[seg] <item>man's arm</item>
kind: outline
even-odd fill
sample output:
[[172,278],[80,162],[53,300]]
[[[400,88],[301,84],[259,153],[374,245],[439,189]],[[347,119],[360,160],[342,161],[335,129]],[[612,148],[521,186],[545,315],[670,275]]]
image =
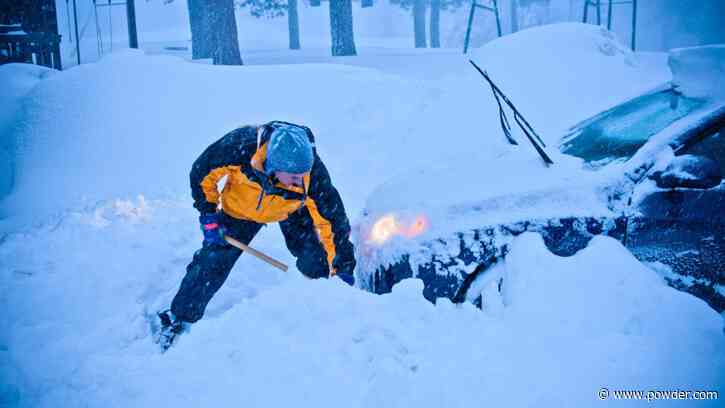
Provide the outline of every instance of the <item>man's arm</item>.
[[314,222],[320,234],[320,238],[328,256],[328,262],[331,267],[338,267],[344,263],[347,273],[351,273],[355,266],[354,249],[350,239],[350,224],[340,195],[333,185],[327,170],[317,154],[315,154],[315,159],[311,174],[311,182],[307,205]]
[[215,212],[218,204],[220,195],[217,188],[217,184],[221,178],[235,171],[239,171],[241,166],[247,166],[253,153],[253,144],[249,142],[254,140],[256,133],[253,127],[243,127],[230,132],[208,147],[195,161],[190,172],[190,185],[195,208],[202,214]]

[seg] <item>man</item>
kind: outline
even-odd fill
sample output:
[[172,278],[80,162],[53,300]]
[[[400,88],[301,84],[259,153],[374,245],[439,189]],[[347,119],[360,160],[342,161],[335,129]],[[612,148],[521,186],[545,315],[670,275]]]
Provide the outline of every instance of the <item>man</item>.
[[[356,264],[353,246],[349,239],[350,227],[340,195],[332,184],[327,170],[315,151],[313,133],[306,127],[274,120],[266,125],[241,127],[227,134],[207,148],[194,163],[190,175],[190,182],[195,208],[199,210],[201,227],[204,236],[203,247],[196,252],[169,310],[159,313],[161,328],[159,339],[164,349],[171,345],[176,334],[182,331],[184,324],[193,323],[201,318],[208,303],[226,279],[242,251],[224,241],[225,234],[248,245],[263,225],[278,221],[288,249],[296,258],[296,264],[301,273],[310,278],[338,276],[350,285],[354,284],[353,271]],[[218,191],[217,185],[226,176],[226,181],[222,193]]]

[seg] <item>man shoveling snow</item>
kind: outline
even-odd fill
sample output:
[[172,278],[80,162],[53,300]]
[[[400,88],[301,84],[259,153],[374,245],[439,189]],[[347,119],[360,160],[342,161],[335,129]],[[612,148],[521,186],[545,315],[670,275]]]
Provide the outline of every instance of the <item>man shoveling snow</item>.
[[[206,306],[225,281],[242,250],[230,244],[225,238],[230,237],[247,246],[264,224],[278,221],[287,246],[296,259],[297,268],[309,278],[338,276],[350,285],[354,284],[353,270],[356,264],[353,246],[349,239],[350,225],[339,194],[332,184],[328,172],[314,149],[314,137],[309,128],[281,121],[274,121],[261,126],[245,126],[232,131],[208,147],[194,163],[190,175],[191,188],[204,236],[203,247],[196,252],[169,310],[159,313],[160,329],[158,341],[165,351],[186,325],[196,322],[203,316]],[[222,192],[218,191],[217,185],[226,176],[226,182]]]

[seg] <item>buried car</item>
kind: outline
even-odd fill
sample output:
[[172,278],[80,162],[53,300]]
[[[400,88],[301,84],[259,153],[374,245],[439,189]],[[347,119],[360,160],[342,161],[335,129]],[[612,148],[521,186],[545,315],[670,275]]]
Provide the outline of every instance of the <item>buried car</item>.
[[[424,284],[423,295],[431,302],[442,296],[457,303],[468,300],[481,304],[479,281],[491,281],[492,267],[506,257],[513,238],[527,231],[539,232],[550,251],[561,256],[569,256],[585,247],[594,235],[605,234],[620,241],[637,258],[662,274],[669,285],[698,296],[719,312],[725,311],[725,182],[725,101],[717,97],[683,94],[683,87],[674,80],[670,84],[635,98],[577,124],[560,141],[558,159],[566,161],[575,158],[581,168],[566,177],[567,168],[549,178],[555,182],[521,182],[533,174],[492,171],[478,183],[471,183],[437,203],[413,206],[369,205],[354,230],[360,264],[357,272],[361,286],[376,293],[387,293],[401,280],[413,277],[421,279]],[[431,179],[462,180],[465,167],[452,165],[439,169],[418,171],[417,175]],[[483,199],[469,200],[461,192],[490,188],[493,180],[500,190]],[[490,168],[516,168],[521,154],[501,157]],[[425,195],[429,192],[400,191],[404,182],[390,181],[386,187],[404,195]],[[540,166],[533,173],[557,172],[558,163],[547,169]]]

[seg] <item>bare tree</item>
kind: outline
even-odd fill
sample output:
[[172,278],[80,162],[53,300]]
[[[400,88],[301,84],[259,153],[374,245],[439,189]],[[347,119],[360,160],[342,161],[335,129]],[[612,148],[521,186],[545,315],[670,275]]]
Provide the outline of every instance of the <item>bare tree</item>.
[[431,0],[430,19],[430,44],[431,48],[440,48],[440,20],[441,0]]
[[415,48],[427,48],[426,39],[426,26],[425,15],[427,5],[425,0],[413,0],[413,14],[414,22],[415,44]]
[[209,5],[209,12],[213,35],[214,43],[213,41],[212,57],[215,65],[242,65],[242,61],[239,46],[235,15],[234,12],[234,0],[207,0]]
[[209,5],[206,0],[188,0],[187,3],[190,21],[190,25],[192,40],[192,59],[208,58],[212,57],[213,42],[212,35],[212,25],[210,20]]
[[289,49],[296,50],[301,49],[300,42],[299,20],[298,15],[297,0],[288,0],[287,12],[288,18]]
[[243,65],[240,52],[236,25],[234,0],[188,0],[188,6],[192,39],[192,59],[207,58],[212,58],[214,63],[218,65]]
[[356,55],[354,40],[352,6],[351,0],[330,0],[330,5],[329,7],[332,49],[332,56],[349,56]]

